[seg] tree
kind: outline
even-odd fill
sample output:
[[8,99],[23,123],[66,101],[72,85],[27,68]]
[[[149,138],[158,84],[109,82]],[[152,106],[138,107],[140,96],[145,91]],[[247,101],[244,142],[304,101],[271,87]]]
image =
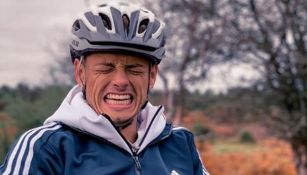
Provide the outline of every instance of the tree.
[[[171,1],[173,0],[165,0],[157,2],[145,1],[146,7],[152,7],[156,14],[164,14],[163,18],[167,25],[170,37],[167,42],[167,58],[161,63],[159,75],[161,78],[164,85],[166,106],[171,112],[170,116],[175,124],[180,123],[183,112],[184,97],[189,87],[205,79],[209,70],[212,66],[231,58],[233,53],[231,51],[236,49],[228,49],[236,46],[229,40],[227,32],[230,31],[227,29],[229,24],[225,21],[225,17],[218,12],[218,5],[215,0],[206,1],[202,0],[193,1],[187,0]],[[172,93],[171,88],[169,85],[173,78],[175,82],[174,88],[176,91],[174,96]],[[173,104],[168,102],[170,102],[169,98],[174,98]]]
[[298,173],[302,175],[307,173],[307,113],[306,109],[307,99],[307,41],[307,29],[306,25],[307,17],[307,2],[303,0],[275,0],[271,1],[239,0],[229,0],[227,4],[231,7],[229,11],[229,19],[233,25],[234,33],[237,39],[238,50],[236,51],[242,56],[238,57],[241,61],[253,63],[256,68],[262,72],[263,79],[259,80],[262,89],[272,92],[272,96],[276,98],[283,110],[281,114],[272,118],[272,125],[277,132],[285,139],[289,141],[295,154],[296,162]]
[[49,70],[50,74],[51,82],[52,85],[60,85],[58,86],[72,85],[74,82],[73,65],[68,48],[69,42],[69,37],[65,39],[61,40],[54,43],[53,47],[47,47],[46,50],[54,61],[52,66],[51,66]]
[[[205,78],[209,68],[214,64],[227,61],[232,59],[238,62],[252,64],[257,71],[262,75],[257,85],[262,91],[270,92],[275,101],[283,110],[282,114],[275,117],[271,120],[275,130],[279,132],[281,136],[291,144],[296,158],[296,164],[299,174],[307,174],[307,113],[306,109],[307,99],[307,25],[307,2],[303,0],[274,0],[270,1],[260,0],[221,0],[217,1],[191,0],[187,0],[171,1],[166,0],[152,3],[151,7],[155,8],[154,4],[158,4],[156,8],[163,14],[165,20],[171,28],[171,38],[168,42],[170,43],[167,57],[177,58],[164,63],[161,71],[162,76],[169,74],[175,75],[177,91],[176,99],[178,111],[181,111],[180,107],[183,102],[182,96],[186,91],[187,87],[201,79]],[[167,76],[163,82],[167,82]]]

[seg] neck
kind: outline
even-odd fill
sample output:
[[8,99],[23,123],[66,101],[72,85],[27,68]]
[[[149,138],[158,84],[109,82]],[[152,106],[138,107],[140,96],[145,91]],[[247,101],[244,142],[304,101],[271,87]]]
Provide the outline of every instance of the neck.
[[131,143],[134,143],[136,141],[137,137],[137,124],[136,120],[137,122],[136,117],[131,124],[131,125],[121,130],[120,131],[125,138],[127,140]]

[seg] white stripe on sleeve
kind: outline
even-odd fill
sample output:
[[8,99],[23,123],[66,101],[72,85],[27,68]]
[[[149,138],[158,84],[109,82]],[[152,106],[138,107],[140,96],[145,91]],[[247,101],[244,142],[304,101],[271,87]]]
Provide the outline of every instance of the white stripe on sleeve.
[[56,130],[62,127],[59,125],[55,126],[55,127],[42,130],[32,139],[30,143],[30,147],[29,147],[30,149],[26,159],[24,169],[22,174],[24,175],[28,175],[30,168],[31,162],[33,157],[34,151],[34,145],[37,140],[45,133],[43,132],[49,131]]
[[[46,125],[36,128],[30,130],[26,132],[26,133],[22,135],[14,148],[10,156],[7,164],[6,169],[3,174],[4,175],[9,175],[11,172],[13,167],[14,168],[16,169],[15,165],[13,165],[13,160],[14,162],[15,157],[17,157],[17,163],[15,164],[19,163],[19,167],[25,150],[28,142],[28,139],[33,135],[31,134],[35,133],[35,132],[45,128],[52,127],[56,126],[58,124],[53,123],[49,123],[51,124]],[[20,148],[20,151],[18,155],[17,154],[17,153]],[[18,174],[18,171],[17,172]]]

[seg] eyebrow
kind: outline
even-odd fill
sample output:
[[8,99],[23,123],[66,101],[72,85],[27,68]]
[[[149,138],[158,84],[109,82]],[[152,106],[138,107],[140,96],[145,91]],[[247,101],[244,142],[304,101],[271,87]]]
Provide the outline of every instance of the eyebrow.
[[144,67],[144,65],[136,63],[134,64],[130,64],[126,65],[127,68],[131,68],[140,67]]
[[[131,63],[133,64],[127,64],[123,66],[127,68],[132,68],[145,67],[145,65],[137,63]],[[115,64],[114,63],[104,62],[102,63],[98,63],[94,65],[95,67],[98,66],[104,66],[111,67],[115,67]]]
[[112,63],[105,62],[103,63],[98,63],[93,66],[105,66],[114,67],[114,64]]

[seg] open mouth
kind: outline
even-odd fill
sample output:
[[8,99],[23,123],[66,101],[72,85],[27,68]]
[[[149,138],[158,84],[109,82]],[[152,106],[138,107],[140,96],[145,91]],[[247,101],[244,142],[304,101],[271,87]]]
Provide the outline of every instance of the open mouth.
[[110,93],[105,96],[104,100],[107,104],[114,105],[130,105],[132,103],[133,99],[132,95],[130,94],[118,94]]

